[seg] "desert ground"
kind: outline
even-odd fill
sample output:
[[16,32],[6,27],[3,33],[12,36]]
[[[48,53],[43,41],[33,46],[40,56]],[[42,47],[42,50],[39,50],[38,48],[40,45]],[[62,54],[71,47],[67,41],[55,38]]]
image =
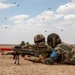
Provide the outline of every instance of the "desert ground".
[[[35,63],[25,60],[23,60],[25,59],[20,56],[20,65],[14,64],[14,60],[12,59],[12,55],[1,55],[3,53],[0,52],[0,75],[75,75],[75,65],[64,65],[60,64],[52,65],[47,65],[40,63]],[[14,45],[0,45],[0,47],[14,47]]]

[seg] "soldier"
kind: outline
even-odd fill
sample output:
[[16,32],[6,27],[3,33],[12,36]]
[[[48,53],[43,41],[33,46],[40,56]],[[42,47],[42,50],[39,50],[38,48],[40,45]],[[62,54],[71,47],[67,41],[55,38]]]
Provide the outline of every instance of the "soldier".
[[[36,34],[38,35],[34,36],[34,43],[35,43],[34,47],[36,51],[35,52],[34,56],[30,56],[29,58],[29,56],[25,56],[25,59],[33,61],[42,62],[43,62],[43,61],[47,56],[48,58],[48,55],[51,51],[51,47],[48,46],[45,41],[45,37],[41,34]],[[49,53],[46,53],[42,51],[45,49],[47,49]],[[41,50],[41,54],[40,52]],[[43,58],[44,58],[44,59],[43,60]]]
[[45,47],[49,50],[51,51],[51,47],[46,43],[45,38],[42,34],[37,34],[34,38],[34,42],[37,47]]
[[[20,42],[22,43],[14,47],[17,47],[22,48],[25,44],[25,42],[23,41]],[[15,59],[16,55],[13,55],[13,59]],[[22,57],[24,56],[22,55],[21,55]]]
[[22,41],[21,44],[20,44],[17,46],[22,48],[23,45],[24,47],[25,43],[26,42]]
[[45,64],[55,64],[53,63],[58,61],[57,60],[64,64],[74,64],[75,66],[75,48],[73,46],[66,43],[62,42],[59,36],[60,35],[55,34],[57,33],[53,33],[49,35],[48,34],[47,41],[48,45],[50,45],[54,51],[52,53],[49,58],[44,61]]
[[41,34],[37,34],[34,38],[34,42],[38,47],[43,46],[45,46],[45,37]]
[[31,48],[32,46],[33,45],[29,44],[29,42],[25,42],[27,43],[21,47],[24,48]]

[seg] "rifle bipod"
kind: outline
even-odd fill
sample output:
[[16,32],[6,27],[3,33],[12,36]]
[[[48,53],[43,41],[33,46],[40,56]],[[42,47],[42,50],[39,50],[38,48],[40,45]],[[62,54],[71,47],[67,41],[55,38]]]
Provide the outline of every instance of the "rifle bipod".
[[15,56],[15,60],[14,64],[18,64],[19,66],[19,54],[16,54]]

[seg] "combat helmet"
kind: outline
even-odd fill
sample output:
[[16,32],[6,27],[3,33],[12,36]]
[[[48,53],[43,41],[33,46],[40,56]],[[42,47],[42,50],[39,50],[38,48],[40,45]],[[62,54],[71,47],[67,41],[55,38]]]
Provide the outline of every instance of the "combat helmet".
[[25,42],[23,41],[21,41],[21,45],[25,45]]
[[58,34],[54,33],[52,33],[48,35],[47,40],[48,45],[52,47],[52,48],[56,47],[60,42],[61,44],[61,40]]
[[45,41],[45,37],[41,34],[36,34],[38,35],[34,36],[34,43]]

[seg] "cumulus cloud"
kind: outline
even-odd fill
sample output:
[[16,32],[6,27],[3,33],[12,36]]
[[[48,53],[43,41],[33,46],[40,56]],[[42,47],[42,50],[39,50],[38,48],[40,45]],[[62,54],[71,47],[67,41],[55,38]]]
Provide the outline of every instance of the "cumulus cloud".
[[45,25],[48,26],[50,24],[47,24],[55,21],[59,19],[64,15],[60,14],[57,14],[52,11],[45,11],[39,15],[37,15],[37,16],[26,21],[28,25],[30,25],[28,24],[38,27],[42,27],[40,26],[44,27]]
[[11,4],[7,4],[0,2],[0,9],[3,9],[15,6],[17,5]]
[[64,18],[66,21],[75,21],[75,14],[67,14],[69,15],[65,15]]
[[[26,28],[26,29],[30,29],[31,30],[31,29],[35,29],[36,30],[36,29],[41,29],[42,28],[43,29],[44,27],[47,27],[49,24],[48,23],[53,22],[61,18],[63,16],[62,14],[56,14],[53,11],[45,11],[35,17],[37,17],[29,18],[29,15],[24,15],[25,14],[15,15],[15,16],[10,17],[10,20],[12,20],[13,23],[16,25],[14,27],[16,27],[16,28],[23,28],[23,29]],[[21,26],[21,27],[20,26]],[[23,27],[22,27],[23,26]],[[25,26],[25,27],[24,27]]]
[[5,0],[0,0],[0,2],[7,1]]
[[29,17],[29,15],[26,15],[22,14],[20,15],[16,15],[12,17],[10,17],[10,21],[11,20],[15,23],[22,23],[26,20],[25,19]]
[[[74,39],[75,41],[75,16],[74,12],[75,14],[74,6],[75,2],[70,2],[64,5],[59,6],[57,10],[55,11],[57,12],[51,11],[45,11],[39,14],[34,17],[30,18],[30,15],[24,14],[17,15],[10,17],[11,23],[13,25],[6,25],[7,27],[6,29],[4,24],[1,28],[2,28],[2,32],[0,28],[0,33],[1,37],[0,42],[2,42],[1,38],[2,39],[5,39],[3,40],[7,42],[5,43],[10,43],[11,40],[11,43],[19,43],[24,40],[25,42],[28,41],[31,43],[32,43],[35,41],[33,40],[35,35],[39,33],[43,34],[47,39],[47,36],[51,33],[55,33],[59,34],[61,38],[64,42],[71,43],[75,43]],[[6,40],[7,39],[9,38],[9,40]],[[67,8],[66,6],[67,4]],[[67,11],[67,15],[66,13]],[[3,36],[2,34],[4,34]],[[46,31],[48,32],[45,32]],[[8,37],[5,37],[6,36]]]
[[67,13],[68,14],[69,13],[73,14],[71,13],[75,13],[75,1],[71,1],[73,2],[70,2],[64,5],[60,5],[56,11],[58,13]]

